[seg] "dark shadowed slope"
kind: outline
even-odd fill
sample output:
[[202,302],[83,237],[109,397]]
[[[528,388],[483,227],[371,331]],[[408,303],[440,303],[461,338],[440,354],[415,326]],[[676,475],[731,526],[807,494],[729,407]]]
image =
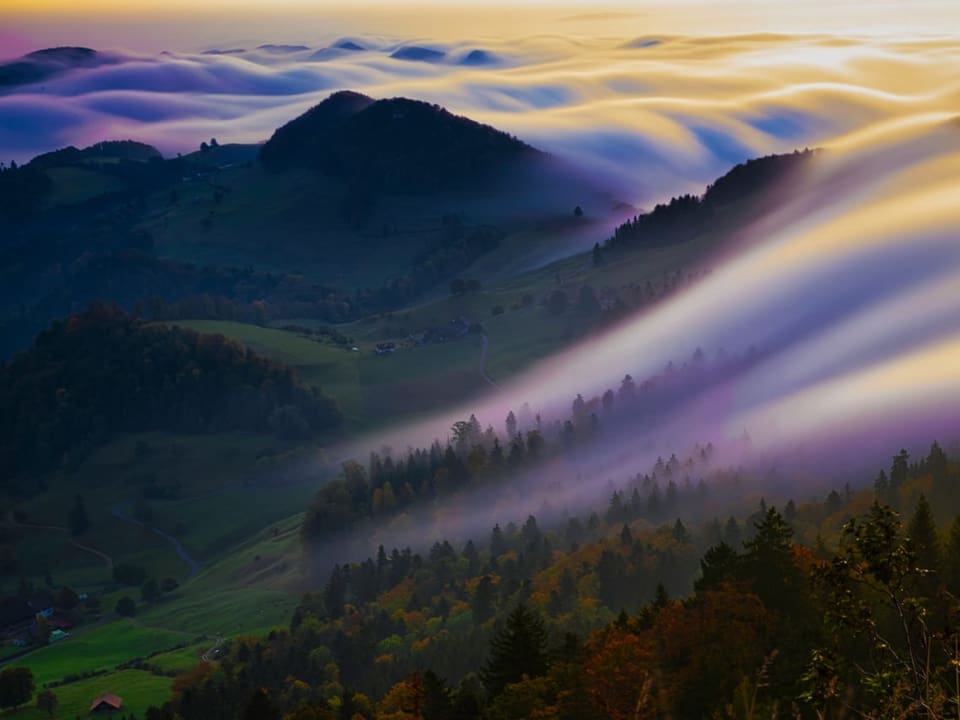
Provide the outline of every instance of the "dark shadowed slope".
[[504,164],[539,155],[538,151],[505,133],[450,112],[436,105],[403,98],[374,101],[357,93],[340,91],[305,114],[277,130],[261,151],[261,160],[268,169],[277,171],[298,168],[313,169],[371,189],[404,193],[473,185],[504,169]]
[[0,89],[16,87],[42,81],[72,69],[83,67],[88,68],[111,63],[113,59],[89,48],[77,47],[60,47],[41,50],[30,53],[12,62],[0,64]]
[[374,103],[373,99],[353,91],[342,91],[334,94],[310,110],[279,128],[261,150],[260,159],[264,166],[271,170],[277,171],[300,167],[323,167],[330,164],[332,152],[332,136],[340,131],[349,119]]

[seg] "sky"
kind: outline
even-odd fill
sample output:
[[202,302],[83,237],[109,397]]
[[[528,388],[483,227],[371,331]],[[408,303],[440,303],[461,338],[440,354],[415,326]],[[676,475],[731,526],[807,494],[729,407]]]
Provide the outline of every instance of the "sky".
[[738,0],[731,2],[624,0],[620,2],[588,3],[557,0],[502,1],[458,0],[413,3],[401,1],[357,2],[310,0],[87,0],[1,0],[0,11],[0,56],[57,44],[79,44],[154,52],[166,49],[184,51],[199,49],[206,44],[241,40],[269,34],[275,42],[310,42],[330,33],[358,32],[429,36],[442,41],[465,31],[497,37],[519,37],[551,32],[576,35],[669,33],[697,35],[738,34],[761,32],[907,35],[956,35],[960,30],[960,5],[950,0],[871,1],[865,0],[807,0],[801,3],[781,0]]

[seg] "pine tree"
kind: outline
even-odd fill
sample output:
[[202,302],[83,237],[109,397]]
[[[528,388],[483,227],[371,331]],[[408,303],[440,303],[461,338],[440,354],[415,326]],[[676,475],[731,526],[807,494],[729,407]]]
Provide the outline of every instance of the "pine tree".
[[948,537],[944,556],[945,560],[944,575],[944,579],[945,585],[948,591],[955,595],[960,595],[960,514],[954,520],[951,526]]
[[701,577],[695,581],[694,587],[697,592],[717,589],[723,582],[735,578],[739,567],[740,558],[735,549],[723,541],[707,550],[700,561],[700,571]]
[[498,524],[496,524],[491,532],[490,549],[491,557],[495,558],[507,550],[506,544],[502,530]]
[[505,426],[507,436],[510,440],[515,437],[517,433],[517,420],[513,411],[511,410],[506,417]]
[[901,487],[907,481],[909,466],[909,454],[905,449],[901,449],[901,451],[893,458],[889,481],[890,490],[895,491]]
[[483,623],[493,615],[496,595],[496,590],[491,577],[488,574],[480,579],[475,590],[471,605],[474,619],[477,623]]
[[481,677],[492,698],[501,694],[507,685],[520,681],[524,675],[535,677],[543,675],[547,668],[546,631],[540,618],[529,610],[521,602],[508,617],[504,629],[496,635],[491,644],[491,654],[481,673]]
[[427,670],[423,676],[423,698],[422,715],[425,720],[452,720],[453,712],[451,692],[444,680],[438,676],[431,670]]
[[[940,573],[942,564],[942,557],[939,536],[930,506],[924,495],[921,494],[914,513],[908,525],[907,534],[913,546],[918,565],[921,569],[935,573]],[[936,580],[932,583],[924,583],[928,590],[932,590]]]
[[874,481],[874,489],[876,497],[878,501],[885,502],[889,499],[890,493],[890,485],[885,471],[881,469],[877,477]]
[[730,516],[724,528],[723,539],[724,542],[733,548],[737,548],[740,547],[742,539],[742,532],[738,522],[733,516]]
[[766,511],[761,521],[755,523],[756,533],[752,539],[743,543],[745,550],[743,559],[746,576],[753,581],[754,590],[768,608],[782,610],[790,609],[799,600],[797,593],[801,580],[801,574],[792,559],[792,529],[775,507],[771,506]]

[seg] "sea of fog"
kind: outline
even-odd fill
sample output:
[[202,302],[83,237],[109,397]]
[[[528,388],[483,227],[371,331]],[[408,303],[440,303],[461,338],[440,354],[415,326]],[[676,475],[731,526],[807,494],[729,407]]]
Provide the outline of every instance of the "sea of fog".
[[405,96],[430,101],[512,133],[541,148],[593,168],[621,184],[625,200],[641,205],[701,187],[733,164],[753,156],[829,144],[846,135],[899,120],[954,111],[960,106],[960,46],[950,40],[901,40],[814,35],[650,36],[609,37],[533,35],[523,38],[445,40],[358,35],[327,38],[303,45],[270,44],[266,37],[257,45],[208,47],[151,54],[100,46],[101,62],[34,83],[0,89],[0,159],[22,161],[53,148],[127,138],[153,144],[166,154],[191,151],[213,136],[221,142],[264,142],[276,128],[339,89],[352,89],[377,97]]

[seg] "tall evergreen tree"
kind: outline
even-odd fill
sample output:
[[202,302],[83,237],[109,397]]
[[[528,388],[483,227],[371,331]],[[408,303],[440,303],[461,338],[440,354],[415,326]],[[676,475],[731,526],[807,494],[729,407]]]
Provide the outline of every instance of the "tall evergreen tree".
[[909,454],[905,449],[901,449],[901,451],[893,458],[889,481],[890,490],[894,492],[902,486],[907,480],[909,468]]
[[960,596],[960,514],[953,520],[947,539],[944,557],[944,582],[947,590],[956,596]]
[[504,629],[498,633],[491,643],[491,654],[480,675],[491,697],[498,697],[508,685],[520,681],[524,675],[535,677],[543,675],[547,668],[546,632],[541,619],[521,603],[508,616]]
[[483,623],[493,615],[496,596],[496,589],[490,576],[485,574],[480,580],[477,585],[472,601],[471,606],[475,621],[479,623]]
[[925,594],[933,595],[939,582],[938,577],[942,570],[942,559],[941,544],[938,532],[931,508],[925,496],[921,494],[907,528],[907,535],[912,545],[918,568],[929,573],[921,578],[920,585]]

